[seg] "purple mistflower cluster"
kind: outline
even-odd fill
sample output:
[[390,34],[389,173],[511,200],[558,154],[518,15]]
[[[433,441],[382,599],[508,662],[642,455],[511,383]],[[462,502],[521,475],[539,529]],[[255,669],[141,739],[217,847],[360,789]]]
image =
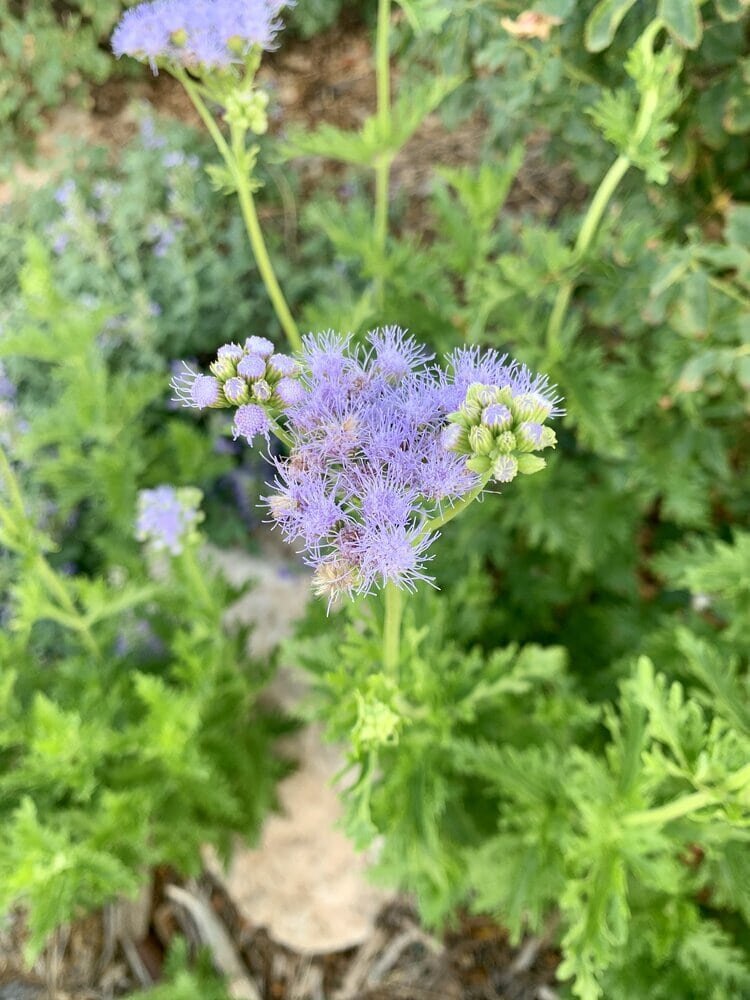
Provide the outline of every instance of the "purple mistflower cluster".
[[243,60],[252,49],[273,49],[276,36],[282,25],[278,15],[289,0],[154,0],[139,5],[124,13],[112,36],[112,47],[116,56],[128,55],[149,63],[155,72],[159,59],[191,68],[202,67],[209,69],[224,68]]
[[[250,337],[244,348],[231,344],[220,349],[210,376],[190,372],[175,381],[179,399],[188,406],[236,407],[234,437],[266,435],[282,424],[289,455],[271,460],[277,470],[271,493],[264,498],[271,518],[289,542],[299,545],[306,561],[314,568],[314,590],[331,601],[341,594],[367,594],[389,583],[412,590],[418,581],[430,581],[427,571],[435,521],[455,503],[492,480],[508,483],[518,473],[535,471],[545,463],[527,452],[554,445],[554,433],[543,423],[560,411],[546,380],[491,350],[459,349],[448,357],[446,369],[430,363],[433,357],[396,326],[370,332],[365,348],[356,347],[351,338],[333,333],[306,336],[299,360],[271,353],[272,344]],[[259,381],[271,390],[262,399],[256,392]]]
[[136,527],[136,539],[146,543],[155,552],[165,551],[175,556],[180,554],[183,550],[185,543],[195,537],[197,526],[203,518],[200,506],[202,499],[201,491],[190,487],[176,488],[165,484],[154,489],[142,490],[139,494]]

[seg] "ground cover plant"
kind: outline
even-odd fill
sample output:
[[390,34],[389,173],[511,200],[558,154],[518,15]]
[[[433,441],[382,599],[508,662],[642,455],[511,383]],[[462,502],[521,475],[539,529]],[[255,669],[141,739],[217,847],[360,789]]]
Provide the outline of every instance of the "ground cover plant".
[[[231,436],[240,455],[262,452],[269,467],[261,500],[271,522],[311,568],[316,602],[285,652],[316,678],[312,711],[347,746],[352,777],[344,794],[347,830],[358,846],[381,843],[377,876],[414,894],[426,923],[445,926],[463,906],[490,913],[515,936],[544,930],[560,944],[560,993],[582,997],[733,998],[750,991],[750,728],[747,679],[750,594],[747,474],[750,409],[750,205],[746,204],[747,15],[743,3],[548,3],[528,12],[519,4],[378,1],[375,11],[375,110],[356,133],[328,125],[267,138],[269,98],[256,77],[263,51],[281,43],[280,3],[157,2],[127,13],[113,36],[114,51],[176,76],[192,100],[219,154],[207,165],[215,217],[229,219],[236,198],[258,272],[250,312],[229,299],[225,318],[191,326],[192,309],[171,326],[157,315],[147,350],[113,354],[113,393],[92,344],[104,315],[66,326],[46,249],[29,243],[18,315],[41,290],[52,305],[31,309],[32,329],[0,341],[17,368],[19,406],[41,392],[37,365],[66,360],[73,399],[87,387],[93,406],[18,434],[13,452],[39,496],[63,499],[58,519],[78,513],[104,582],[120,566],[141,581],[132,535],[141,493],[139,533],[148,541],[164,512],[197,529],[191,476],[210,491],[211,438]],[[126,433],[96,437],[94,400],[167,397],[167,362],[198,356],[172,375],[175,401],[199,412],[162,418],[184,444],[177,455],[164,442],[158,477],[117,460],[119,494],[97,464],[80,489],[80,443],[141,453]],[[275,155],[291,178],[300,159],[331,157],[351,169],[345,196],[325,186],[305,205],[298,266],[316,256],[316,280],[298,276],[260,220],[265,158]],[[439,113],[453,126],[474,115],[484,136],[476,164],[436,166],[416,224],[406,222],[407,194],[392,187],[393,164],[427,117]],[[125,593],[112,616],[88,608],[91,582],[56,575],[53,621],[76,637],[75,664],[59,672],[69,686],[93,652],[85,627],[150,602],[181,601],[182,556],[196,553],[189,537],[166,578]],[[512,188],[523,181],[524,144],[541,129],[549,161],[564,159],[577,200],[542,214],[508,208]],[[46,694],[34,678],[39,588],[16,584],[8,610],[16,624],[7,659],[35,699],[69,713],[64,688]],[[69,911],[50,912],[20,837],[6,865],[7,901],[30,900],[38,940]],[[63,807],[22,791],[34,736],[16,729],[7,771],[16,824],[43,824],[39,810]],[[192,221],[173,199],[153,235],[152,255],[201,284],[206,271],[168,256]],[[218,662],[189,672],[190,684],[225,684],[225,635],[216,607],[205,617],[183,607]],[[6,544],[24,559],[46,559],[14,492],[15,474],[6,467]],[[265,741],[244,753],[207,739],[229,784],[247,767],[270,774]],[[210,264],[212,241],[229,243],[220,279],[241,265],[245,233],[210,223],[194,254]],[[189,151],[167,164],[159,152],[143,175],[204,184]],[[105,892],[94,876],[74,868],[66,889],[76,906],[99,903]],[[128,268],[107,258],[96,274],[117,273],[128,344],[140,328],[127,306]],[[237,823],[219,810],[195,836],[216,838]],[[60,246],[58,269],[74,295],[84,287]],[[146,688],[128,657],[126,706]],[[97,771],[86,794],[118,797]],[[57,200],[73,216],[79,191],[65,188]],[[85,802],[73,811],[78,831],[92,821]],[[265,732],[256,719],[244,738]],[[101,503],[81,504],[96,489]]]

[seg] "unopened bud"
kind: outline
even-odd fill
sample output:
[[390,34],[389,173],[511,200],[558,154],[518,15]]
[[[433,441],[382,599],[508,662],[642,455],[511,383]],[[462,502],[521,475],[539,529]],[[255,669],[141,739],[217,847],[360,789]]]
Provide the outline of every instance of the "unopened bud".
[[537,393],[528,393],[517,396],[513,401],[512,408],[518,420],[538,423],[542,423],[550,417],[552,410],[552,404]]
[[509,431],[504,431],[496,437],[496,447],[499,453],[504,454],[508,454],[516,450],[517,444],[515,435]]
[[478,425],[471,428],[468,433],[468,439],[472,452],[482,455],[489,455],[495,446],[495,439],[493,433],[488,427],[482,425]]
[[223,388],[224,394],[228,402],[237,405],[241,405],[248,402],[250,395],[249,388],[246,379],[236,376],[229,379],[224,383]]
[[496,481],[504,483],[510,482],[517,476],[519,469],[519,462],[513,455],[501,455],[495,462],[492,469],[493,477]]
[[263,403],[271,399],[272,390],[269,384],[264,380],[259,380],[252,385],[252,394],[256,401]]
[[469,439],[465,428],[455,423],[451,423],[441,432],[441,443],[446,450],[462,453],[470,452]]
[[491,430],[502,431],[509,429],[512,423],[513,417],[511,411],[507,405],[500,403],[492,403],[485,408],[482,414],[482,423]]
[[484,455],[475,455],[466,461],[466,468],[479,474],[482,475],[486,474],[492,466],[492,463],[489,457]]

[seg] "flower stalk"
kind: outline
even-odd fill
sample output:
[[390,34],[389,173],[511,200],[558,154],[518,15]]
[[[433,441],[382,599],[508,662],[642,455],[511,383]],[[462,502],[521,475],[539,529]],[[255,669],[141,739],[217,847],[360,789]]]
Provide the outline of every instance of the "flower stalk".
[[278,281],[270,257],[257,213],[253,192],[252,176],[247,169],[247,153],[245,145],[245,130],[236,126],[232,126],[232,141],[230,146],[204,101],[199,85],[182,69],[175,67],[172,72],[182,85],[205,125],[225,163],[235,186],[245,226],[257,266],[279,322],[292,350],[297,351],[302,347],[301,337]]
[[[379,0],[375,57],[377,100],[377,117],[381,141],[385,145],[390,133],[391,106],[390,51],[390,28],[391,0]],[[381,269],[385,266],[385,257],[388,229],[388,217],[390,178],[392,154],[384,148],[378,155],[374,163],[375,177],[374,239]],[[381,270],[375,279],[375,297],[378,308],[382,310],[384,302],[384,278]]]
[[[633,163],[632,157],[626,153],[621,153],[612,164],[600,183],[587,209],[574,245],[574,259],[576,268],[580,265],[595,239],[602,219],[617,189]],[[561,358],[563,353],[562,332],[569,305],[577,283],[577,274],[560,284],[546,328],[546,351],[545,368],[552,368]],[[645,90],[638,111],[630,149],[637,149],[648,133],[659,110],[659,89],[657,83]],[[661,27],[661,22],[657,19],[650,24],[643,37],[643,43],[653,51],[655,38]]]
[[383,634],[383,669],[389,676],[393,677],[397,675],[399,666],[401,626],[404,594],[393,582],[389,582],[384,589],[384,598],[385,610]]

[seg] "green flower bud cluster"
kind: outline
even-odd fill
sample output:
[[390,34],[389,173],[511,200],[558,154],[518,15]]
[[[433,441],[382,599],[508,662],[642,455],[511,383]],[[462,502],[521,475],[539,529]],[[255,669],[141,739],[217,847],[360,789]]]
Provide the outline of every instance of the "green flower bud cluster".
[[546,461],[535,453],[557,445],[556,433],[544,423],[552,415],[552,404],[540,394],[532,392],[516,394],[507,386],[502,388],[477,382],[468,387],[465,399],[458,410],[448,415],[448,425],[443,434],[443,444],[448,449],[467,456],[466,467],[481,475],[487,475],[499,482],[511,482],[518,474],[529,475],[544,469]]
[[301,397],[302,389],[298,379],[300,367],[292,357],[274,352],[273,343],[265,338],[255,336],[247,338],[244,347],[234,343],[225,345],[218,350],[216,359],[209,367],[220,386],[220,394],[229,406],[239,406],[250,402],[282,408],[297,401]]
[[234,90],[227,94],[224,100],[225,106],[224,117],[229,125],[261,135],[266,133],[268,128],[268,120],[267,109],[269,101],[268,95],[265,91],[255,88],[245,90]]
[[226,344],[219,348],[216,358],[210,365],[211,376],[198,374],[186,367],[186,373],[174,379],[172,384],[177,393],[177,399],[186,405],[202,409],[207,407],[214,408],[239,407],[251,403],[280,411],[299,401],[305,393],[300,379],[301,369],[293,357],[275,352],[273,342],[262,337],[250,336],[244,346],[234,343]]

